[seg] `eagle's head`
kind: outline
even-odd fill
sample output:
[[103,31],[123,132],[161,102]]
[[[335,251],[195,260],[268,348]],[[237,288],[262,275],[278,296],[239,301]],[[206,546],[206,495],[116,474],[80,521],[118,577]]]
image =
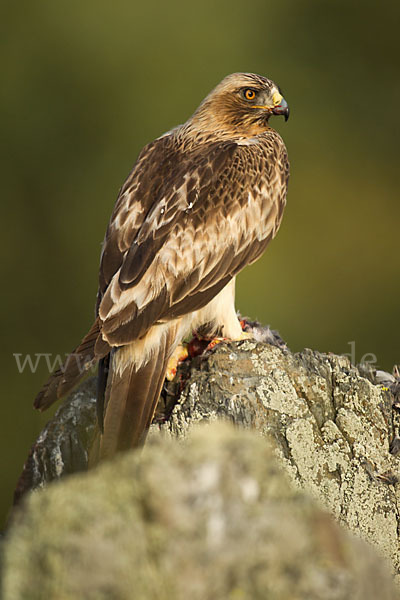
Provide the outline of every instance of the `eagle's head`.
[[283,115],[287,121],[289,114],[289,108],[278,86],[272,81],[260,75],[249,73],[234,73],[224,78],[205,99],[194,114],[192,120],[198,128],[210,131],[223,131],[230,134],[249,135],[255,135],[268,129],[268,121],[271,115]]

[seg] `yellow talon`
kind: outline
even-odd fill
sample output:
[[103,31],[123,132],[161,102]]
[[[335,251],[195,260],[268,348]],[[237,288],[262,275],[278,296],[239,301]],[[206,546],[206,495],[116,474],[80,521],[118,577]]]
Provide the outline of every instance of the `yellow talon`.
[[209,350],[213,349],[215,346],[223,341],[225,341],[225,338],[215,338],[211,340],[207,346],[207,348],[205,349]]
[[188,356],[188,352],[187,348],[181,345],[178,345],[169,359],[167,364],[166,377],[168,381],[172,381],[175,377],[179,363],[184,361]]
[[218,344],[222,342],[239,341],[241,341],[247,339],[252,338],[252,335],[246,332],[242,331],[242,333],[236,338],[215,338],[211,340],[206,349],[209,350],[213,348]]

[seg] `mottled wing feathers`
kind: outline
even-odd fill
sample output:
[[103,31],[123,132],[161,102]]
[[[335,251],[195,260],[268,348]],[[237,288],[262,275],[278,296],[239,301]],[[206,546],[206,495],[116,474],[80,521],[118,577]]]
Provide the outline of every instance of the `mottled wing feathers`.
[[214,177],[235,151],[236,144],[230,142],[222,144],[215,143],[208,146],[206,155],[203,150],[187,152],[182,148],[176,150],[173,158],[168,154],[167,160],[161,155],[157,161],[157,185],[152,184],[150,191],[146,191],[146,196],[149,192],[153,201],[150,207],[142,223],[123,261],[119,275],[118,282],[122,289],[134,286],[141,278],[178,223],[187,221],[195,204],[199,203],[209,192],[210,185]]
[[198,148],[187,149],[171,134],[159,139],[143,151],[120,195],[107,232],[101,264],[99,315],[102,321],[103,337],[112,345],[124,345],[143,335],[154,323],[171,319],[203,307],[245,266],[258,258],[278,229],[285,200],[288,168],[284,145],[277,133],[271,130],[253,142],[211,142]]
[[[215,205],[203,205],[198,219],[196,232],[205,261],[200,261],[189,277],[175,283],[171,298],[173,302],[163,318],[177,317],[191,310],[197,310],[209,302],[240,270],[260,257],[268,243],[275,235],[279,226],[285,201],[288,167],[286,155],[282,156],[278,171],[272,176],[268,169],[271,157],[268,151],[261,157],[255,148],[239,146],[233,160],[221,174],[216,183],[209,191],[211,199],[215,199]],[[207,231],[202,231],[201,225],[204,221],[208,224]],[[207,214],[214,215],[213,219],[207,218]]]
[[147,214],[154,202],[157,195],[156,182],[157,171],[159,164],[159,157],[165,155],[168,151],[168,136],[164,136],[145,146],[141,152],[129,176],[121,189],[108,225],[104,241],[100,263],[99,282],[99,294],[100,300],[112,278],[121,266],[125,254],[132,244]]

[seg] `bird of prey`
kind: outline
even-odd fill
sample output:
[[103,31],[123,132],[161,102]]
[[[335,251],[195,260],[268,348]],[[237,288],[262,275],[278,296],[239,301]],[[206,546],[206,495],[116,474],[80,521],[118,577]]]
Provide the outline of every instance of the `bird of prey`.
[[52,375],[35,400],[35,407],[42,410],[67,393],[93,364],[99,362],[97,407],[99,431],[96,461],[109,458],[117,452],[143,444],[152,419],[165,378],[168,361],[177,346],[190,331],[200,331],[210,337],[220,336],[233,340],[242,338],[243,332],[235,311],[235,277],[245,266],[257,260],[279,228],[285,206],[289,168],[286,148],[280,136],[269,124],[270,115],[289,116],[289,108],[276,83],[262,76],[250,73],[236,73],[228,76],[207,96],[187,122],[173,129],[147,145],[141,152],[118,196],[106,233],[102,248],[95,322],[81,343],[68,358],[66,364]]

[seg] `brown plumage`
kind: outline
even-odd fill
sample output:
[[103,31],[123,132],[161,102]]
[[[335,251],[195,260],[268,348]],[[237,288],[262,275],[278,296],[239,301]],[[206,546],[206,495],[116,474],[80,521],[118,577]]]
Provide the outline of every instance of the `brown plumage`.
[[258,75],[241,73],[228,76],[210,93],[188,121],[147,145],[140,154],[118,197],[105,237],[101,258],[96,321],[63,370],[56,371],[36,398],[35,407],[45,409],[74,386],[84,373],[83,361],[88,367],[100,360],[98,402],[99,424],[103,434],[98,437],[95,456],[100,459],[143,442],[150,425],[164,379],[168,359],[176,346],[189,331],[206,327],[210,336],[218,334],[231,339],[241,338],[241,328],[235,313],[234,290],[236,274],[259,257],[279,228],[286,199],[288,164],[286,149],[280,136],[267,123],[272,114],[288,115],[287,105],[274,82]]

